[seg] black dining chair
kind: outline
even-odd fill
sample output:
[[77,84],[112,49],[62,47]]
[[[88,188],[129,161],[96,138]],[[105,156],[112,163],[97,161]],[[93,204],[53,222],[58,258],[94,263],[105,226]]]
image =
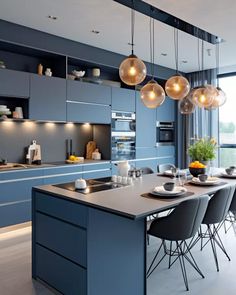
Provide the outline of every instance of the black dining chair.
[[148,174],[152,174],[155,172],[149,167],[144,167],[140,168],[142,172],[143,175]]
[[[229,211],[225,219],[224,225],[225,233],[227,233],[230,228],[233,227],[236,234],[236,228],[234,227],[236,223],[236,190],[235,190],[232,200],[231,204],[230,205]],[[227,222],[231,223],[230,224],[230,225],[227,229]]]
[[171,168],[175,168],[175,165],[171,164],[159,164],[157,167],[157,172],[159,173],[163,173],[168,170],[171,170]]
[[[187,290],[189,290],[187,275],[185,264],[185,260],[204,278],[203,274],[199,268],[192,254],[188,244],[186,240],[194,237],[198,230],[201,224],[205,214],[207,207],[209,199],[209,195],[205,195],[200,197],[187,200],[182,202],[167,216],[159,218],[153,221],[148,231],[148,234],[161,239],[162,240],[161,244],[156,253],[148,269],[147,273],[147,277],[149,277],[164,258],[167,255],[169,255],[169,268],[175,261],[179,260],[182,273],[185,285]],[[154,264],[162,248],[164,249],[164,254],[154,267]],[[170,247],[168,250],[166,241],[170,241]],[[175,259],[171,262],[171,257],[175,257]],[[172,249],[172,243],[176,244]]]
[[[210,242],[212,249],[216,266],[217,271],[219,271],[219,265],[216,247],[217,245],[219,249],[221,249],[230,262],[230,258],[219,235],[219,230],[224,222],[229,210],[233,197],[235,190],[235,186],[228,186],[217,191],[211,198],[208,205],[207,210],[202,223],[207,226],[205,233],[203,233],[201,227],[200,230],[199,237],[201,240],[201,250]],[[203,239],[206,239],[206,241],[203,245]]]

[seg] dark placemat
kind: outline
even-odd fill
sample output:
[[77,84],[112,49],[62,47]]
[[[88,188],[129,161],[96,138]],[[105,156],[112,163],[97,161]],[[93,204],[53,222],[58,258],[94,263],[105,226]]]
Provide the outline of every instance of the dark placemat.
[[192,182],[188,182],[188,183],[184,185],[192,186],[190,185],[201,187],[209,187],[209,186],[213,187],[220,186],[228,184],[227,182],[220,182],[213,185],[211,184],[200,185]]
[[173,201],[175,199],[183,198],[188,197],[194,195],[194,193],[189,191],[184,194],[179,196],[169,198],[171,197],[167,196],[169,197],[165,196],[160,196],[154,195],[150,193],[146,193],[141,195],[143,197],[151,199],[160,199],[168,202],[169,201]]

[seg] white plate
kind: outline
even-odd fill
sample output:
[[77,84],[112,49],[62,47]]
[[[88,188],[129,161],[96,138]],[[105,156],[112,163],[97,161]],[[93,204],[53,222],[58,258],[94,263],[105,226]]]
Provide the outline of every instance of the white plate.
[[198,179],[200,178],[193,177],[191,181],[190,182],[195,184],[204,186],[205,185],[215,185],[219,183],[220,181],[221,180],[217,177],[208,177],[208,179],[204,182],[202,182]]
[[236,178],[236,174],[229,175],[226,173],[221,173],[221,176],[225,178],[230,178],[235,179]]
[[151,192],[151,194],[158,196],[168,196],[169,198],[182,195],[186,193],[187,191],[188,190],[184,187],[178,186],[175,187],[173,191],[166,191],[163,186],[158,186],[154,188]]

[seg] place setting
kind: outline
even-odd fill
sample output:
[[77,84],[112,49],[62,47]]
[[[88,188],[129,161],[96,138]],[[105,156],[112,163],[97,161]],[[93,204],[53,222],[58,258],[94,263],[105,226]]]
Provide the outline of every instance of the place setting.
[[188,189],[184,186],[187,182],[187,173],[179,175],[180,176],[173,181],[164,182],[163,184],[155,187],[149,192],[145,194],[140,195],[148,198],[167,199],[165,200],[172,199],[179,197],[185,197],[193,195],[195,193],[188,191]]
[[220,177],[225,178],[227,178],[236,179],[236,167],[234,166],[229,166],[231,167],[226,168],[224,172],[221,172]]

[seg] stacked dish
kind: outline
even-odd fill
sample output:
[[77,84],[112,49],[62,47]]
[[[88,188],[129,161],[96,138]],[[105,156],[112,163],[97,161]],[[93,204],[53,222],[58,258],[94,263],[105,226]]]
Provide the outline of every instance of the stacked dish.
[[11,112],[9,108],[8,109],[6,105],[0,105],[0,115],[11,115]]

